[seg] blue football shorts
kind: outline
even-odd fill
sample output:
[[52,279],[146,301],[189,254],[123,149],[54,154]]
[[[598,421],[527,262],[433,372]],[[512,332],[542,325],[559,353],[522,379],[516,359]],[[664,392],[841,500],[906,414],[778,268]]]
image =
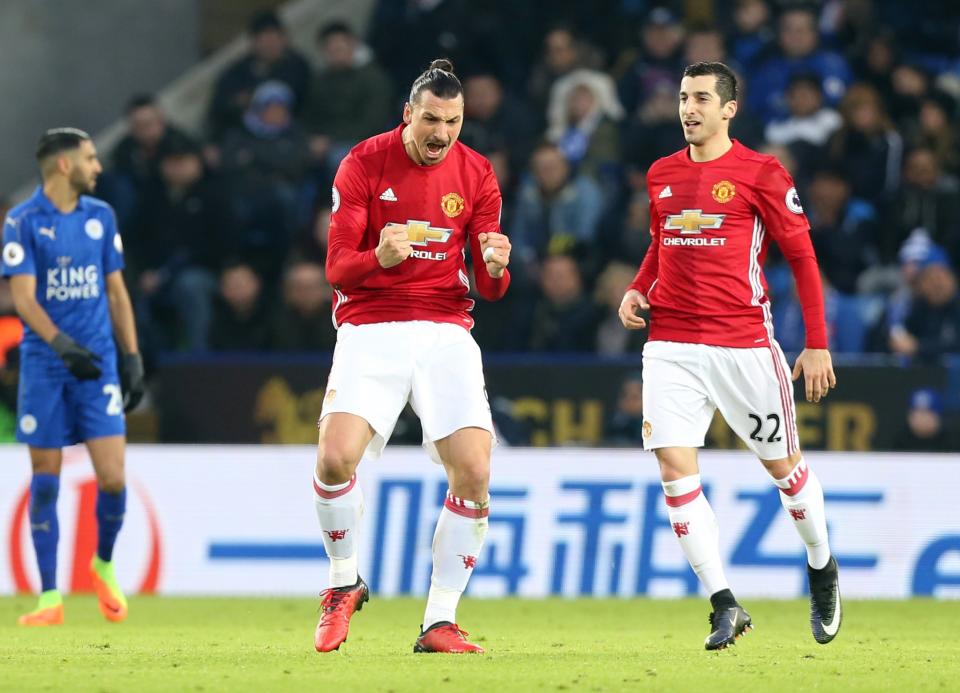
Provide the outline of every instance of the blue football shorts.
[[126,434],[122,395],[114,357],[102,362],[103,374],[99,380],[81,381],[71,375],[61,364],[31,363],[25,359],[21,366],[18,397],[17,440],[32,447],[45,448],[59,448],[100,437]]

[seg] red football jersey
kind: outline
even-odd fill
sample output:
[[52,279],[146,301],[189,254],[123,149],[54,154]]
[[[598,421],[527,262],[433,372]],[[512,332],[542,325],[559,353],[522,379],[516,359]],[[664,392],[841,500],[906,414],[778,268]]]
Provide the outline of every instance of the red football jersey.
[[[500,232],[501,194],[489,160],[457,141],[440,164],[420,166],[408,157],[401,138],[404,125],[357,144],[342,162],[335,177],[326,274],[335,291],[333,311],[334,325],[420,320],[456,323],[469,330],[473,325],[465,258],[468,237],[478,290],[485,300],[501,299],[509,284],[508,271],[499,279],[490,278],[482,259],[478,234],[482,232]],[[406,224],[415,252],[394,268],[382,268],[375,255],[382,227],[390,223]]]
[[646,296],[651,306],[650,339],[731,347],[766,347],[773,338],[773,324],[766,282],[761,268],[772,236],[793,269],[803,310],[809,348],[827,348],[821,284],[808,225],[791,177],[774,157],[754,152],[734,140],[732,148],[722,156],[709,162],[694,162],[685,149],[655,162],[647,173],[652,242],[632,286]]

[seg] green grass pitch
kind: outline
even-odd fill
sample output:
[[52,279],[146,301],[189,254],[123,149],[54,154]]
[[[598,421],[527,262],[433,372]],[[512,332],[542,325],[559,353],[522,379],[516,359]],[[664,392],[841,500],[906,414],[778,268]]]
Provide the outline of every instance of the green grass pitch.
[[960,601],[846,602],[841,636],[829,646],[816,645],[809,632],[806,601],[745,601],[757,627],[733,648],[716,654],[703,651],[708,603],[704,600],[465,600],[458,614],[462,626],[489,651],[483,656],[414,655],[412,649],[423,607],[421,599],[373,599],[353,618],[351,636],[340,652],[321,655],[312,650],[317,601],[298,599],[191,599],[142,597],[131,599],[129,620],[119,625],[104,622],[91,597],[67,597],[65,626],[27,629],[15,625],[18,614],[33,607],[33,597],[0,598],[0,690],[134,691],[328,691],[451,691],[682,691],[803,691],[956,690],[960,679]]

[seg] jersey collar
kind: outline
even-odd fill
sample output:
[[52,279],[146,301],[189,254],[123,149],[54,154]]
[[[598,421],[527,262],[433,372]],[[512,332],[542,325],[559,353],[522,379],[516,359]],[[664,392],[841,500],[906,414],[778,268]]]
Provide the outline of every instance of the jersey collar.
[[688,165],[694,167],[701,167],[714,165],[728,160],[734,156],[736,152],[739,152],[742,146],[737,139],[731,138],[732,145],[729,150],[717,158],[709,161],[701,162],[693,161],[690,155],[690,149],[689,144],[683,151],[682,160]]
[[[48,213],[59,215],[64,215],[64,212],[57,208],[48,197],[44,193],[42,185],[38,185],[31,199],[41,208]],[[80,195],[75,210],[71,214],[77,211],[88,211],[90,203],[87,195]]]

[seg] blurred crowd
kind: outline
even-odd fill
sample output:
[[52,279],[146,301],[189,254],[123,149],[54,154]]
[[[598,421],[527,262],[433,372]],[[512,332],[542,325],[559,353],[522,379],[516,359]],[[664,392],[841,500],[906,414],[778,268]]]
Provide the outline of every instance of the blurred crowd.
[[[169,120],[154,97],[138,94],[126,107],[129,134],[106,158],[98,193],[115,205],[124,235],[132,291],[145,347],[153,351],[330,350],[336,340],[330,317],[331,292],[324,275],[330,184],[339,162],[357,141],[397,125],[409,84],[435,56],[450,56],[465,87],[466,117],[460,140],[491,159],[504,195],[503,227],[513,240],[513,285],[504,302],[477,302],[475,336],[485,351],[584,352],[616,355],[639,351],[644,336],[621,329],[616,308],[650,241],[645,171],[654,160],[684,147],[677,111],[677,88],[686,63],[723,60],[739,73],[741,95],[731,134],[750,147],[776,155],[796,179],[822,268],[832,349],[842,353],[886,352],[925,362],[960,350],[960,303],[956,274],[960,261],[960,136],[957,130],[960,89],[960,5],[833,0],[804,4],[757,0],[711,0],[655,4],[642,0],[528,2],[446,0],[380,1],[363,36],[345,22],[328,23],[316,35],[322,70],[291,47],[285,26],[270,12],[250,19],[250,52],[224,70],[215,84],[203,133],[186,133]],[[802,315],[786,265],[773,251],[766,265],[778,337],[787,352],[803,348]]]

